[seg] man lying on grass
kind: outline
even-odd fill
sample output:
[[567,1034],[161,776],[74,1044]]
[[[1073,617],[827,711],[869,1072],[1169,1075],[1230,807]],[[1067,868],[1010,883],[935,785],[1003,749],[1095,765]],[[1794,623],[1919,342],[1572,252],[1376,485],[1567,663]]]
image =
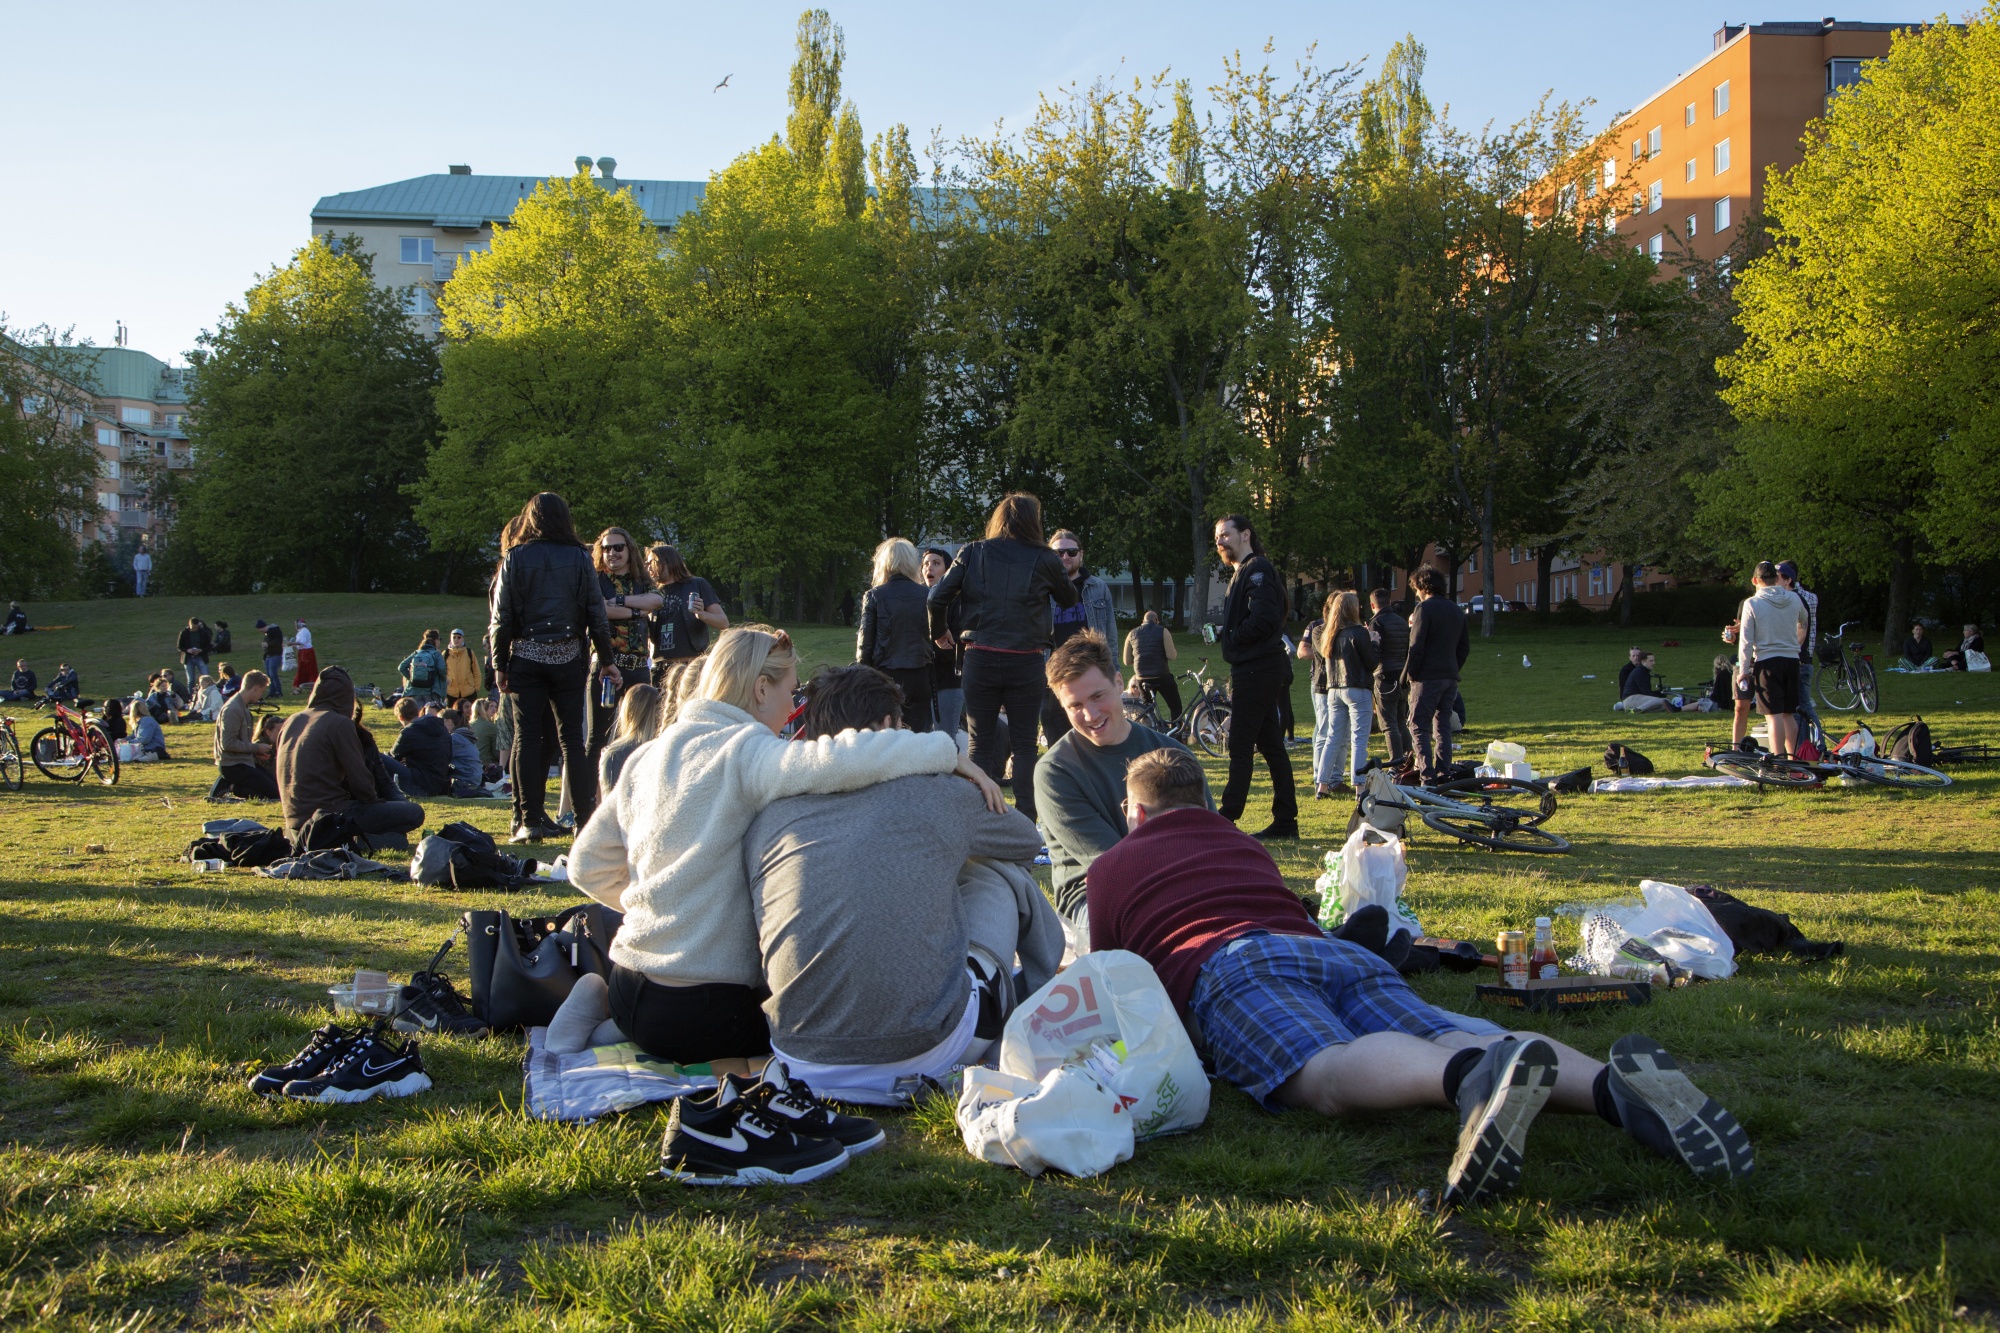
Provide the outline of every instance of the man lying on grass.
[[1545,1103],[1567,1112],[1597,1115],[1703,1178],[1742,1177],[1753,1168],[1749,1138],[1728,1111],[1699,1091],[1658,1043],[1637,1034],[1614,1042],[1610,1066],[1535,1034],[1475,1035],[1418,998],[1391,966],[1359,946],[1325,936],[1284,882],[1265,846],[1204,807],[1202,770],[1186,752],[1168,748],[1136,757],[1126,771],[1128,836],[1096,858],[1087,875],[1093,947],[1130,949],[1152,964],[1180,1011],[1197,1028],[1211,1069],[1269,1108],[1305,1107],[1327,1115],[1419,1107],[1456,1107],[1462,1120],[1458,1146],[1447,1176],[1447,1202],[1471,1204],[1518,1184],[1526,1129]]

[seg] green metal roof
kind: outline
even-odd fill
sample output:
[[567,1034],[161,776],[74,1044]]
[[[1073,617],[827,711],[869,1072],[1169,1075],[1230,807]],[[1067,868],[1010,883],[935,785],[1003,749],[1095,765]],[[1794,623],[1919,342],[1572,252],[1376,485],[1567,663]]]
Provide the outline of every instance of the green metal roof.
[[94,382],[85,387],[103,396],[169,403],[186,402],[182,371],[169,367],[157,358],[136,349],[114,347],[64,348],[96,357]]
[[[544,178],[538,175],[496,176],[437,174],[322,197],[312,209],[312,225],[346,222],[408,222],[437,227],[473,228],[508,220],[518,203],[540,186]],[[629,189],[654,226],[672,229],[683,214],[696,208],[705,190],[705,182],[613,179],[611,187]]]

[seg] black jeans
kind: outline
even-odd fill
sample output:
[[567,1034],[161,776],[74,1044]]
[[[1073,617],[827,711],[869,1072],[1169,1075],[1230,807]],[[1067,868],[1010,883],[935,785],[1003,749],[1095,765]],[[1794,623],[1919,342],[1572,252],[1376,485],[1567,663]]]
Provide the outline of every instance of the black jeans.
[[365,834],[372,835],[409,833],[421,827],[425,813],[420,805],[407,801],[384,800],[366,804],[356,804],[346,811]]
[[1066,712],[1050,690],[1045,687],[1040,708],[1039,719],[1045,744],[1051,747],[1073,729],[1068,719]]
[[610,1015],[627,1038],[651,1056],[681,1065],[720,1059],[757,1057],[770,1054],[769,1028],[760,1004],[766,993],[763,989],[723,983],[671,987],[654,982],[638,971],[615,964],[608,982]]
[[221,766],[211,794],[220,795],[232,791],[235,795],[246,798],[275,801],[280,798],[274,777],[253,763],[247,764],[240,763]]
[[900,686],[904,693],[903,719],[906,727],[913,732],[929,732],[935,728],[933,709],[933,669],[927,665],[919,668],[905,669],[880,668]]
[[1411,693],[1410,730],[1421,773],[1425,780],[1434,781],[1444,777],[1452,762],[1452,724],[1458,692],[1458,682],[1451,679],[1412,681]]
[[586,753],[585,708],[590,672],[587,654],[580,654],[574,661],[552,666],[512,655],[508,672],[510,690],[516,697],[516,727],[511,761],[513,790],[513,819],[516,827],[541,825],[550,822],[546,810],[547,765],[543,742],[550,709],[554,708],[565,779],[579,830],[594,811],[597,798],[596,770]]
[[1272,821],[1279,824],[1296,823],[1298,812],[1295,779],[1286,746],[1280,709],[1281,696],[1290,688],[1285,661],[1276,657],[1239,666],[1232,670],[1228,776],[1219,812],[1233,821],[1241,817],[1248,798],[1256,756],[1262,754],[1273,784]]
[[1172,721],[1178,718],[1183,710],[1177,679],[1172,674],[1161,676],[1140,676],[1138,681],[1151,690],[1165,702],[1169,710],[1164,716],[1162,720]]
[[1016,809],[1033,819],[1036,814],[1034,786],[1037,723],[1046,689],[1043,660],[1039,653],[1005,653],[974,648],[966,651],[963,684],[972,760],[998,782],[1004,772],[1005,760],[999,741],[998,713],[1005,707],[1014,765],[1012,787]]
[[1407,687],[1399,685],[1392,690],[1384,690],[1384,683],[1378,679],[1374,702],[1376,721],[1386,738],[1389,754],[1388,763],[1392,773],[1403,768],[1411,752],[1409,725],[1409,695]]

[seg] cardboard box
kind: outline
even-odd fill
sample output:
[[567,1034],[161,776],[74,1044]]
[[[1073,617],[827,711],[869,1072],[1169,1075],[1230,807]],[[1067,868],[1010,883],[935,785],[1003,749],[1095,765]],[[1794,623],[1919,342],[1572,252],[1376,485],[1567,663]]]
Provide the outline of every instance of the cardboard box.
[[1481,1001],[1526,1012],[1545,1013],[1583,1012],[1609,1006],[1650,1004],[1652,988],[1649,982],[1591,976],[1574,976],[1547,980],[1530,980],[1524,988],[1493,984],[1479,984],[1475,993]]

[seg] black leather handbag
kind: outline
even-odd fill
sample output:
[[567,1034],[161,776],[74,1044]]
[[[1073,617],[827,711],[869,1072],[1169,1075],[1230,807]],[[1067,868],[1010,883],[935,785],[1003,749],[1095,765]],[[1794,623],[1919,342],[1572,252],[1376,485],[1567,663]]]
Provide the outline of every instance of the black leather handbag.
[[608,950],[622,920],[621,914],[594,902],[574,906],[553,917],[516,919],[503,909],[467,911],[460,922],[467,939],[473,1013],[497,1031],[520,1031],[548,1024],[581,975],[591,971],[608,980],[611,970]]

